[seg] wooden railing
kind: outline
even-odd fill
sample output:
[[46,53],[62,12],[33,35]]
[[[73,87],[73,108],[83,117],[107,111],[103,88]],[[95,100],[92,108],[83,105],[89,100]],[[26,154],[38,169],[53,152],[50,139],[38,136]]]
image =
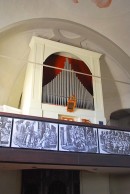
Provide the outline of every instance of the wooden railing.
[[[114,165],[124,166],[125,165],[130,166],[130,157],[129,159],[130,151],[130,131],[113,127],[90,124],[52,119],[31,116],[11,114],[9,113],[0,113],[0,152],[5,155],[3,159],[0,153],[0,160],[8,162],[11,158],[11,162],[26,162],[48,163],[45,157],[43,160],[43,155],[49,154],[49,157],[56,156],[64,156],[61,160],[57,158],[55,162],[49,158],[49,163],[54,164],[58,162],[58,164],[66,163],[63,159],[66,155],[67,157],[67,164],[72,165],[90,165],[89,159],[91,158],[100,159],[100,161],[91,161],[91,165],[108,165],[107,163],[112,158],[116,159],[115,161],[111,161],[111,164],[109,163],[109,166]],[[42,155],[42,159],[38,160],[32,156],[32,160],[27,154],[28,153]],[[6,154],[11,152],[15,155],[15,159],[7,156]],[[118,159],[118,158],[125,157],[125,162],[120,164]],[[21,153],[25,156],[19,161],[19,158],[16,157],[16,152],[21,158],[20,153]],[[107,157],[110,159],[105,163]],[[117,159],[118,164],[115,164],[116,161]],[[127,165],[127,159],[129,162]],[[69,163],[69,158],[71,158]],[[3,151],[6,150],[6,152]]]

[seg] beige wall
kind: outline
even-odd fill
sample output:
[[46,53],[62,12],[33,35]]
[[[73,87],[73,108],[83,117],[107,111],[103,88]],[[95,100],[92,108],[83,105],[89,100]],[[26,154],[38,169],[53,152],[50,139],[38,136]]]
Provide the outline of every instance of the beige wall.
[[114,176],[110,176],[110,194],[129,194],[130,192],[130,175],[118,175]]
[[21,194],[21,172],[19,171],[12,171],[4,170],[0,170],[0,194]]
[[113,175],[104,174],[98,173],[100,174],[92,173],[88,173],[84,171],[82,171],[80,175],[81,176],[80,183],[80,194],[129,194],[130,192],[130,174],[126,175],[121,174]]
[[81,172],[80,177],[81,175],[80,179],[81,177],[80,186],[80,194],[109,194],[109,175],[103,174],[89,173],[85,172]]

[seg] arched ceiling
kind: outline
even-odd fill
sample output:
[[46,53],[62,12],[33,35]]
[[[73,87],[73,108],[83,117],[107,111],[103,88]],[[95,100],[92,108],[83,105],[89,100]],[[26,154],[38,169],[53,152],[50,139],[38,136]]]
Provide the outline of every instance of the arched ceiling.
[[[0,75],[0,104],[8,104],[17,107],[22,89],[24,77],[29,51],[29,43],[32,36],[37,36],[68,44],[94,51],[104,54],[106,62],[107,60],[112,67],[111,61],[117,64],[126,76],[121,78],[128,82],[129,81],[130,67],[130,41],[129,37],[130,27],[130,0],[121,1],[123,0],[112,1],[110,8],[99,9],[91,0],[80,0],[78,4],[74,4],[72,0],[32,0],[28,1],[24,0],[12,0],[8,1],[1,0],[0,3]],[[14,95],[16,90],[18,95]]]
[[102,9],[97,7],[91,0],[80,0],[78,4],[74,4],[72,0],[55,0],[57,1],[51,0],[36,0],[38,1],[32,0],[28,1],[24,0],[12,0],[8,1],[2,0],[0,2],[0,27],[1,29],[5,28],[10,25],[12,25],[18,22],[28,20],[34,18],[47,18],[62,19],[78,23],[88,27],[103,35],[108,38],[117,45],[129,55],[130,55],[129,49],[130,41],[128,35],[130,31],[129,19],[130,19],[130,0],[121,1],[123,0],[112,1],[110,7]]

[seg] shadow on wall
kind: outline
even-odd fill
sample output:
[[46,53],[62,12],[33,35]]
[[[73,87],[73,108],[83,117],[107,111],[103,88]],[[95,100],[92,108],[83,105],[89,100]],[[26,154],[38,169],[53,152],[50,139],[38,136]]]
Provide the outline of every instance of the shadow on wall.
[[116,126],[122,128],[130,128],[130,109],[120,109],[122,110],[118,110],[111,113],[110,118],[110,122],[112,126]]
[[112,74],[106,61],[104,56],[103,55],[100,59],[101,75],[102,86],[103,94],[104,110],[107,123],[107,125],[111,125],[110,120],[110,116],[113,111],[114,113],[114,111],[122,108],[120,96],[117,88],[116,83]]

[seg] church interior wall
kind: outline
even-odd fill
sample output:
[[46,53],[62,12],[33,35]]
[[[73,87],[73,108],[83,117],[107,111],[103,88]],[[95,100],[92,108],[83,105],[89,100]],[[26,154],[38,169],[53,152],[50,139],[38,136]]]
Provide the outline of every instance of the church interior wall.
[[[80,15],[81,9],[78,9],[74,12],[70,9],[72,14],[68,12],[68,6],[63,8],[63,3],[59,4],[59,12],[56,12],[55,7],[49,5],[48,0],[47,5],[48,9],[43,9],[42,5],[33,0],[31,6],[29,1],[18,1],[14,0],[14,3],[1,0],[2,15],[0,39],[1,44],[0,47],[0,53],[8,58],[8,56],[12,57],[6,61],[0,58],[1,65],[0,78],[0,93],[1,91],[0,100],[0,112],[8,112],[22,114],[21,109],[19,109],[20,99],[23,92],[23,88],[28,55],[27,51],[29,50],[28,44],[30,40],[30,38],[33,34],[46,37],[49,39],[55,39],[62,42],[70,40],[64,37],[64,40],[60,33],[60,29],[66,29],[70,26],[77,34],[81,34],[81,40],[86,39],[87,44],[87,48],[89,44],[89,39],[96,42],[95,46],[90,47],[93,51],[99,42],[101,45],[106,44],[102,49],[102,53],[113,55],[113,57],[118,58],[118,62],[110,57],[100,60],[101,66],[101,76],[109,79],[102,79],[103,103],[107,124],[109,123],[110,115],[113,111],[120,109],[129,108],[130,88],[128,84],[115,82],[115,80],[121,80],[128,83],[129,81],[129,75],[124,71],[125,67],[129,71],[129,56],[122,50],[118,50],[118,39],[120,39],[124,46],[121,48],[125,47],[126,42],[124,41],[125,37],[121,36],[114,31],[117,42],[114,41],[109,30],[110,25],[109,20],[105,18],[107,25],[103,26],[101,18],[91,18],[87,13],[86,17],[81,20],[83,14],[81,12],[81,18],[76,17]],[[112,174],[87,172],[88,171],[81,171],[80,176],[80,194],[130,194],[130,175],[116,174],[117,175]],[[4,170],[0,170],[0,194],[21,194],[22,174],[22,170]],[[78,117],[79,120],[87,116],[93,123],[97,121],[93,119],[93,114],[90,112],[85,112],[81,114],[81,110],[79,110],[74,113],[66,113],[66,107],[59,109],[59,113],[55,113],[55,109],[51,107],[39,104],[39,98],[37,103],[34,98],[32,109],[30,113],[51,118],[58,118],[59,114],[63,115],[64,114]],[[121,127],[129,126],[130,117],[119,119],[115,125]],[[26,90],[26,98],[31,97],[26,105],[27,109],[32,99],[31,92],[27,87]],[[48,32],[44,31],[44,27],[52,29],[51,30],[55,34],[49,37]],[[124,31],[125,27],[121,29],[120,23],[127,22],[125,17],[118,22],[119,24],[119,29]],[[113,23],[112,25],[115,30],[116,16],[113,21],[109,14],[110,19]],[[103,29],[109,39],[102,37]],[[60,40],[56,37],[56,33],[60,35]],[[37,70],[37,75],[35,78],[40,78]],[[30,114],[25,109],[24,114]],[[117,9],[118,15],[121,9]],[[61,19],[53,19],[54,16]],[[99,33],[90,29],[96,29]],[[89,28],[85,27],[88,22]],[[45,110],[38,110],[39,107]],[[20,62],[17,61],[16,58],[21,60]],[[40,64],[42,62],[45,60],[40,60]],[[35,97],[37,98],[37,93],[35,93]],[[97,25],[99,20],[100,26]],[[20,44],[23,40],[24,44]],[[50,108],[50,112],[46,111]],[[73,4],[69,7],[71,9]],[[93,22],[94,26],[90,24]],[[119,67],[121,63],[122,68]],[[114,12],[117,13],[114,8]],[[74,39],[73,42],[77,42]],[[23,58],[26,61],[22,61]],[[33,86],[37,88],[37,85]],[[38,93],[40,90],[38,87]],[[57,7],[57,2],[55,6]],[[88,14],[85,7],[84,8]],[[69,22],[71,16],[71,21]],[[48,11],[50,7],[50,11]],[[77,31],[81,28],[81,30]],[[117,43],[117,45],[113,44]],[[47,57],[48,53],[45,57]],[[15,62],[11,62],[15,60]],[[39,68],[43,68],[39,66]]]
[[109,189],[109,175],[105,174],[100,174],[90,173],[83,171],[82,173],[81,171],[80,178],[81,182],[80,186],[81,194],[96,194],[94,193],[99,194],[110,194]]
[[3,194],[21,194],[21,171],[19,170],[0,170],[0,193]]
[[111,175],[104,173],[90,173],[83,171],[80,176],[81,177],[80,180],[81,181],[80,188],[81,194],[101,194],[129,194],[130,186],[129,182],[130,180],[130,175],[124,174],[119,174],[113,175],[115,174],[109,174]]
[[128,174],[121,175],[117,174],[118,175],[112,175],[111,174],[109,183],[110,185],[110,193],[113,194],[129,194],[130,188],[130,183],[129,185],[130,181],[130,175]]
[[[130,180],[130,175],[124,174],[116,174],[100,173],[101,172],[96,173],[94,172],[80,171],[80,194],[104,194],[129,194],[130,186],[129,182]],[[22,170],[9,170],[5,169],[7,170],[0,170],[0,193],[13,194],[21,194],[22,184]]]
[[130,91],[129,93],[130,88],[128,82],[129,84],[129,76],[127,72],[111,57],[106,56],[102,56],[100,59],[101,72],[102,82],[103,95],[104,109],[107,122],[107,124],[110,124],[110,114],[115,111],[118,110],[126,108],[130,108],[129,107],[128,99],[130,98]]

